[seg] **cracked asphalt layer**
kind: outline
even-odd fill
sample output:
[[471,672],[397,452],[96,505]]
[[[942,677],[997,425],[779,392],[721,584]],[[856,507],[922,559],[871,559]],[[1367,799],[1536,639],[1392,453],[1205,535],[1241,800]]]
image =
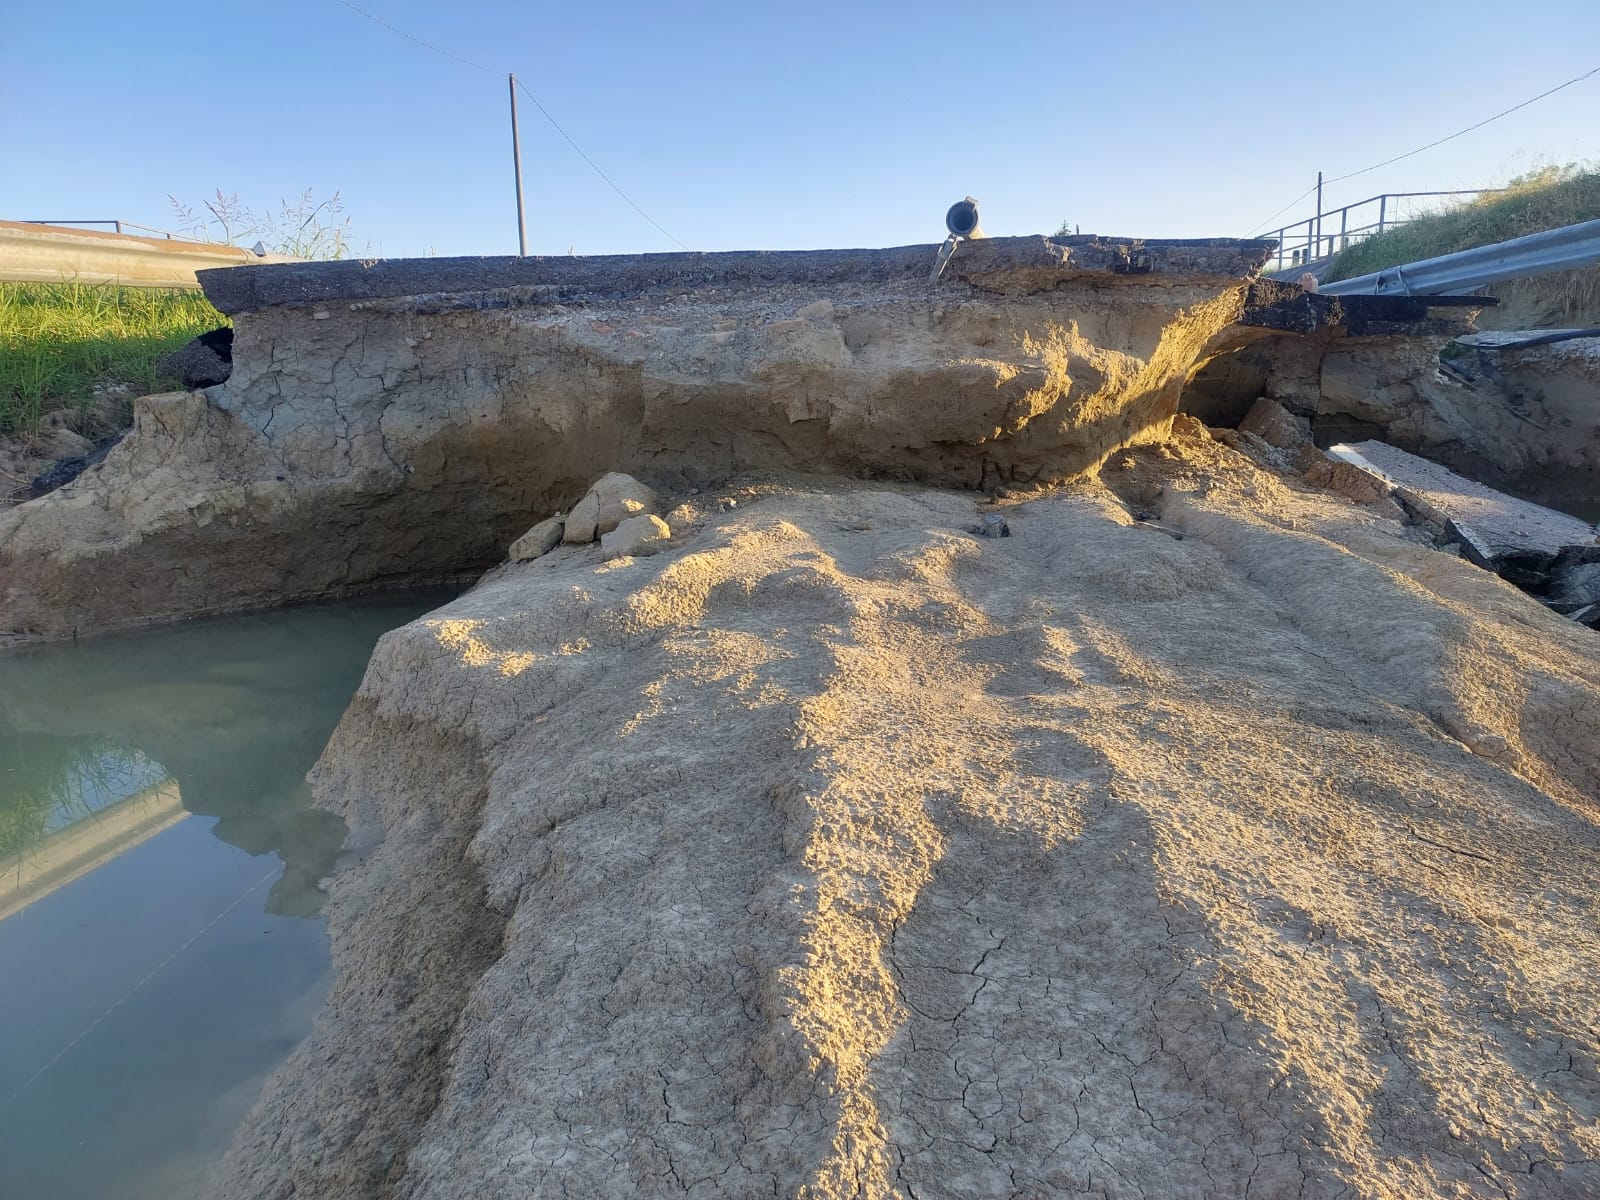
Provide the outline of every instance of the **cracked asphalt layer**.
[[[581,1197],[1562,1197],[1598,1194],[1600,643],[1488,573],[1411,541],[1385,516],[1263,472],[1182,417],[1169,448],[1116,453],[1096,480],[1001,500],[1012,538],[973,538],[973,494],[801,478],[757,480],[685,503],[666,554],[607,563],[582,546],[493,572],[473,593],[385,638],[313,781],[354,830],[331,910],[338,984],[316,1034],[271,1084],[216,1187],[229,1197]],[[1148,509],[1182,540],[1133,519]]]

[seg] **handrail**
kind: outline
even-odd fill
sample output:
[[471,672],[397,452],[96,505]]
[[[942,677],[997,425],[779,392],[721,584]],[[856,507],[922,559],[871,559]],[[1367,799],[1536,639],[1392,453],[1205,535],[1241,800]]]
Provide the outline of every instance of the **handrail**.
[[[1390,210],[1390,201],[1429,197],[1496,194],[1508,190],[1504,188],[1483,188],[1391,193],[1382,193],[1281,226],[1265,236],[1278,241],[1278,248],[1272,270],[1280,270],[1318,261],[1364,239],[1415,219]],[[1350,212],[1373,204],[1378,204],[1377,219],[1360,225],[1350,224]],[[1338,227],[1336,232],[1331,227],[1336,218]]]
[[147,226],[134,222],[117,219],[89,219],[51,220],[25,219],[18,223],[63,226],[84,226],[111,225],[115,233],[122,233],[125,227],[159,235],[170,240],[181,240],[186,241],[195,240],[166,230]]

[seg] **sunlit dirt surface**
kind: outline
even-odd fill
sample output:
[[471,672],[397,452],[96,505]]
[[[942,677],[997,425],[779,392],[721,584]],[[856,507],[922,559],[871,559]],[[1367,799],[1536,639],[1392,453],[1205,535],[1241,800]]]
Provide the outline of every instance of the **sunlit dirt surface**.
[[1484,572],[1408,539],[1391,519],[1259,471],[1183,419],[1172,447],[1114,455],[1099,481],[1001,500],[1013,537],[974,538],[975,495],[804,479],[754,482],[673,513],[674,547],[658,558],[604,563],[585,547],[502,570],[448,608],[385,639],[315,778],[320,796],[346,816],[361,854],[332,885],[337,989],[318,1034],[275,1082],[230,1163],[226,1195],[971,1197],[1573,1196],[1600,1192],[1597,887],[1600,876],[1600,641]]

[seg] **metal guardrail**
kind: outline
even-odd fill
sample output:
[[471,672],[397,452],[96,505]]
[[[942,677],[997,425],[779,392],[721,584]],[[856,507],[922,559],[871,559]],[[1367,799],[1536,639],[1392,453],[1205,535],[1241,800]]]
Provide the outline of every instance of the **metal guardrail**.
[[1418,296],[1465,292],[1509,279],[1582,268],[1600,261],[1600,220],[1594,220],[1392,268],[1319,286],[1320,294]]
[[1271,271],[1279,271],[1318,261],[1369,237],[1406,223],[1420,215],[1406,201],[1442,197],[1487,195],[1502,192],[1503,188],[1476,189],[1379,194],[1335,209],[1326,210],[1263,235],[1278,240],[1278,250]]
[[95,284],[115,283],[128,287],[199,288],[196,271],[235,265],[301,261],[280,255],[259,256],[249,250],[235,246],[30,223],[0,221],[0,282],[51,282],[74,281]]
[[169,240],[190,241],[194,240],[173,232],[118,219],[91,219],[45,220],[28,219],[19,223],[65,227],[111,226],[113,232],[120,234],[130,230],[137,230],[142,233],[158,235]]

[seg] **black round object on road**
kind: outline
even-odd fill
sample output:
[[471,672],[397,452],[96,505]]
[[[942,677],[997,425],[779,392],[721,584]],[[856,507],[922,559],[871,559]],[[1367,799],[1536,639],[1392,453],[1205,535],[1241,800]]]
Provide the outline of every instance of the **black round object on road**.
[[951,206],[947,212],[946,221],[948,231],[953,235],[960,237],[967,237],[978,227],[979,219],[977,203],[969,197]]

